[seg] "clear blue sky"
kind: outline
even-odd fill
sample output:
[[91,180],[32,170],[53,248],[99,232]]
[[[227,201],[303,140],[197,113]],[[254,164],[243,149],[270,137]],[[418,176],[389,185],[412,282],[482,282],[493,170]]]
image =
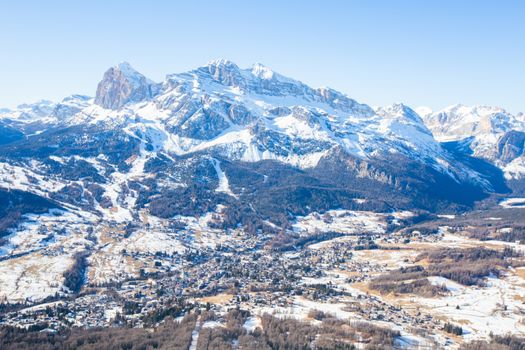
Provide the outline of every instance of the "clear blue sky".
[[443,0],[369,1],[283,1],[149,1],[118,0],[64,1],[1,1],[0,7],[0,106],[12,107],[19,103],[43,99],[59,99],[72,93],[94,94],[97,83],[107,68],[121,61],[128,61],[137,69],[154,80],[161,81],[166,74],[188,70],[220,57],[231,59],[244,68],[258,61],[281,73],[315,86],[331,86],[364,103],[380,106],[400,101],[415,107],[425,105],[438,109],[454,103],[499,105],[512,112],[525,111],[525,1]]

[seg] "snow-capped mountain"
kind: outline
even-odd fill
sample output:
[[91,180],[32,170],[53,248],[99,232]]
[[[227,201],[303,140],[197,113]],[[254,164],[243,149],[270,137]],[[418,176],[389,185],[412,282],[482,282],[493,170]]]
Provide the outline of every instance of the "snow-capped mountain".
[[473,106],[469,107],[458,104],[446,108],[437,112],[426,111],[422,115],[426,124],[432,131],[435,137],[439,141],[458,141],[472,136],[477,137],[501,134],[511,130],[520,130],[524,128],[524,124],[518,117],[513,115],[498,107],[484,106]]
[[512,115],[500,107],[454,105],[437,112],[433,112],[427,109],[419,109],[426,124],[432,131],[436,140],[444,142],[459,142],[467,146],[472,152],[475,157],[483,158],[489,160],[498,166],[504,171],[507,178],[522,178],[525,174],[524,141],[525,123],[521,115]]
[[217,60],[188,72],[168,75],[162,83],[153,82],[124,62],[109,69],[99,84],[94,98],[74,95],[58,103],[43,102],[22,106],[15,111],[2,111],[0,122],[5,128],[0,154],[1,186],[31,193],[52,201],[56,206],[88,212],[110,221],[133,222],[144,211],[153,216],[169,218],[179,215],[200,216],[221,209],[221,219],[213,225],[220,227],[246,227],[251,231],[278,227],[285,228],[295,216],[317,211],[342,208],[383,211],[412,208],[432,210],[470,207],[476,201],[501,188],[499,176],[490,166],[462,158],[436,140],[419,115],[409,107],[399,104],[374,109],[330,88],[313,88],[277,73],[258,63],[245,70],[226,60]]
[[72,95],[65,98],[60,102],[56,103],[45,100],[29,104],[24,104],[20,105],[14,110],[4,109],[0,111],[0,125],[6,125],[22,131],[27,134],[37,133],[55,126],[78,113],[93,103],[93,99],[87,96],[79,95]]
[[143,100],[151,98],[156,90],[155,83],[138,72],[127,62],[123,62],[109,69],[104,75],[103,79],[98,85],[95,100],[96,104],[108,109],[118,109],[128,103],[139,102]]
[[121,64],[107,71],[97,90],[94,104],[72,118],[68,125],[99,123],[111,127],[119,125],[131,133],[142,132],[152,148],[180,155],[206,150],[213,150],[230,159],[254,162],[265,159],[275,159],[301,167],[314,167],[322,155],[338,145],[351,155],[366,158],[385,153],[399,153],[431,163],[436,168],[444,170],[443,165],[448,162],[447,155],[441,148],[415,112],[400,104],[380,109],[376,112],[369,106],[361,104],[339,92],[328,88],[313,89],[300,82],[283,76],[260,64],[255,64],[251,69],[241,69],[228,60],[217,60],[188,73],[169,75],[162,84],[155,84],[126,64]]

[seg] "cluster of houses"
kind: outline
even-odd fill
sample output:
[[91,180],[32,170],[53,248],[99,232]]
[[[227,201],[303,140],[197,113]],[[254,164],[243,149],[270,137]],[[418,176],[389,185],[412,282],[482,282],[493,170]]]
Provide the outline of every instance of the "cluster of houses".
[[[165,316],[177,317],[193,307],[212,309],[219,312],[232,308],[285,308],[293,306],[297,297],[324,303],[335,303],[345,299],[348,303],[348,309],[362,320],[392,322],[396,324],[424,324],[431,328],[433,321],[426,316],[418,316],[387,304],[372,295],[353,295],[337,285],[326,281],[326,272],[336,269],[353,273],[345,281],[351,283],[365,280],[381,268],[376,265],[352,259],[356,250],[377,249],[376,242],[399,241],[407,237],[371,235],[364,233],[350,236],[339,236],[333,239],[286,250],[274,250],[270,244],[263,243],[239,247],[206,248],[200,251],[188,250],[183,254],[155,254],[149,258],[155,262],[152,268],[142,270],[139,277],[100,286],[86,284],[77,296],[41,305],[26,307],[21,306],[0,315],[0,324],[24,327],[39,327],[51,332],[68,326],[89,327],[116,326],[125,324],[137,327],[149,327],[152,321],[159,321]],[[212,299],[221,295],[225,298]]]

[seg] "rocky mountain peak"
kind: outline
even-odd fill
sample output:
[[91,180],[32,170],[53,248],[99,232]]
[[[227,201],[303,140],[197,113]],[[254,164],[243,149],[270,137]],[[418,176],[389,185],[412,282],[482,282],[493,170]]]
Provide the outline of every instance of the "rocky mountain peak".
[[155,87],[155,83],[137,71],[127,62],[122,62],[106,71],[101,82],[98,85],[95,99],[95,103],[107,109],[111,109],[115,110],[130,102],[137,102],[151,98],[154,94]]
[[226,59],[219,59],[208,62],[206,68],[212,79],[224,85],[229,86],[244,86],[244,80],[241,74],[239,67],[233,62]]

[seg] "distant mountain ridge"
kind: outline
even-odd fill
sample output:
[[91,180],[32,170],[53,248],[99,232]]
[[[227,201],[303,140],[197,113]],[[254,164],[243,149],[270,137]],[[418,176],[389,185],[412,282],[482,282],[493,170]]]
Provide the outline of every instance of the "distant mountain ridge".
[[524,147],[525,123],[521,114],[513,115],[499,107],[481,106],[475,106],[469,107],[461,105],[455,105],[437,112],[425,111],[423,118],[426,124],[432,131],[437,140],[445,142],[452,141],[468,143],[468,147],[476,157],[487,159],[499,167],[505,172],[505,176],[510,179],[521,179],[525,174],[525,160]]

